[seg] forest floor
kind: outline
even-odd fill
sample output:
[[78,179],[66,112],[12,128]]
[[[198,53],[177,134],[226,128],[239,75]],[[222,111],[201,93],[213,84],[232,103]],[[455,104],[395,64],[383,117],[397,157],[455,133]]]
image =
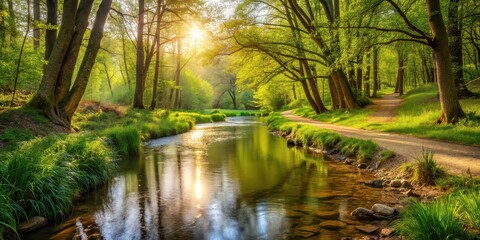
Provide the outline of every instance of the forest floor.
[[[401,156],[408,161],[414,161],[415,158],[421,155],[424,149],[433,151],[435,155],[435,160],[449,172],[455,174],[464,174],[470,171],[473,176],[480,177],[480,147],[452,143],[399,134],[354,128],[327,123],[295,115],[290,110],[282,113],[283,116],[295,122],[330,130],[338,133],[344,136],[371,140],[377,143],[381,147],[395,152],[397,156]],[[396,99],[395,95],[387,95],[377,101],[371,117],[377,120],[388,121],[395,117],[395,112],[401,104],[402,99]]]

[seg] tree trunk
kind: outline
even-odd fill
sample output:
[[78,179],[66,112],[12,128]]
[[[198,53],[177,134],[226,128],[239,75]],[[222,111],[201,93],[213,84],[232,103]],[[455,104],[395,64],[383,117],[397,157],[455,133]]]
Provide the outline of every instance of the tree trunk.
[[33,35],[33,42],[34,48],[35,50],[39,48],[40,44],[40,30],[39,25],[41,20],[40,17],[40,0],[34,0],[33,9],[34,21],[33,26],[34,24]]
[[372,97],[375,98],[377,97],[377,92],[379,89],[379,82],[378,73],[379,69],[378,68],[379,64],[378,53],[379,55],[379,50],[378,48],[374,48],[373,51],[373,90]]
[[[45,47],[44,60],[48,62],[53,48],[56,42],[57,36],[57,30],[56,25],[58,24],[57,17],[58,8],[58,4],[57,0],[46,0],[47,12],[47,28],[45,34]],[[47,65],[45,64],[43,69],[45,75],[45,73],[47,69]]]
[[111,95],[112,98],[114,96],[113,87],[112,89],[111,78],[114,76],[110,76],[109,71],[108,73],[108,68],[106,63],[103,63],[104,69],[106,75],[106,79],[108,84]]
[[89,41],[81,64],[76,79],[72,88],[65,100],[62,106],[64,115],[62,117],[70,123],[71,119],[77,108],[79,103],[83,96],[85,92],[86,88],[88,84],[90,74],[95,63],[96,57],[101,45],[101,41],[103,37],[103,32],[104,28],[112,2],[112,0],[102,0],[97,12],[93,26],[90,35]]
[[357,58],[358,64],[357,62],[356,77],[356,86],[358,93],[361,93],[362,91],[362,84],[363,78],[362,74],[363,62],[363,58],[360,54]]
[[293,99],[296,100],[297,100],[297,96],[296,92],[295,83],[292,83],[292,87]]
[[84,16],[89,16],[91,12],[94,0],[81,0],[78,7],[76,14],[75,31],[64,59],[62,65],[61,70],[58,77],[56,82],[55,101],[55,107],[58,112],[58,105],[65,97],[70,89],[75,68],[78,58],[79,53],[83,39],[84,34],[89,24],[89,18]]
[[332,76],[328,78],[328,81],[330,93],[332,104],[332,109],[340,109],[341,101],[342,98],[341,97],[338,91]]
[[309,62],[305,60],[301,60],[301,63],[303,67],[304,76],[307,78],[308,82],[309,85],[313,95],[313,99],[316,105],[319,112],[320,113],[327,111],[326,107],[325,107],[321,98],[320,97],[318,89],[315,82],[315,78],[312,73],[312,72],[308,63]]
[[317,105],[312,97],[306,81],[307,80],[301,80],[300,82],[304,91],[306,97],[308,102],[309,102],[310,106],[312,107],[316,114],[319,114],[320,112]]
[[369,51],[366,56],[366,69],[364,77],[364,95],[367,97],[371,96],[370,95],[370,84],[371,60],[371,55]]
[[450,0],[449,4],[448,13],[448,19],[449,23],[448,28],[449,44],[449,48],[450,54],[452,58],[452,62],[454,78],[455,85],[457,92],[458,98],[466,98],[474,96],[467,88],[464,80],[463,65],[462,30],[462,25],[459,19],[460,17],[458,11],[459,5],[460,0]]
[[131,81],[129,72],[128,67],[126,51],[125,36],[123,32],[122,33],[122,45],[123,61],[125,70],[126,80],[127,78],[128,89],[130,92],[131,86]]
[[60,121],[54,111],[55,99],[55,87],[64,59],[72,38],[75,31],[74,27],[75,25],[76,9],[78,4],[78,0],[74,0],[70,1],[65,1],[63,5],[63,10],[62,21],[58,38],[54,46],[47,66],[38,90],[29,103],[32,107],[42,110],[49,119],[56,123],[64,125],[64,123]]
[[8,23],[10,35],[10,45],[13,45],[17,36],[16,16],[14,9],[13,2],[13,1],[14,0],[7,0],[8,4],[8,19],[9,25]]
[[180,96],[180,90],[179,88],[180,86],[181,61],[181,54],[182,50],[181,45],[181,40],[179,36],[177,39],[177,61],[175,75],[175,86],[176,88],[174,90],[174,103],[173,107],[174,109],[178,109],[179,108]]
[[427,0],[426,3],[430,28],[432,33],[435,37],[433,40],[432,47],[435,57],[436,66],[437,70],[439,94],[442,114],[437,123],[456,123],[461,118],[466,117],[459,103],[453,75],[451,59],[448,46],[448,36],[441,12],[441,8],[439,0]]
[[138,0],[139,8],[138,12],[137,41],[137,45],[136,54],[137,52],[136,61],[136,86],[133,105],[134,108],[142,109],[144,108],[143,99],[145,87],[145,80],[144,73],[145,75],[144,69],[145,65],[144,46],[143,36],[144,30],[144,17],[145,11],[144,0]]
[[404,62],[404,56],[400,49],[397,49],[398,57],[398,64],[397,79],[395,87],[395,93],[399,93],[399,95],[403,95],[404,93],[404,67],[405,69]]

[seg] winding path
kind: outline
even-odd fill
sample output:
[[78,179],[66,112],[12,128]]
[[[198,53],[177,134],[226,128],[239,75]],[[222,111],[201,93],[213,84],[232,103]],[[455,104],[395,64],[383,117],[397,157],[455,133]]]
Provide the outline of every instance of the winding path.
[[[480,147],[470,146],[445,142],[436,140],[426,139],[405,135],[353,128],[326,123],[294,115],[289,110],[281,114],[289,119],[298,123],[314,126],[333,131],[345,136],[363,139],[369,139],[377,143],[380,147],[394,151],[398,155],[405,157],[408,161],[412,161],[421,154],[423,148],[431,150],[435,153],[434,158],[436,161],[451,173],[458,174],[465,174],[469,169],[473,176],[480,177]],[[380,117],[386,121],[394,117],[396,109],[401,103],[391,104],[394,97],[386,97],[382,100],[386,103],[390,103],[391,107],[382,107],[380,103],[376,108],[376,112],[371,117]]]

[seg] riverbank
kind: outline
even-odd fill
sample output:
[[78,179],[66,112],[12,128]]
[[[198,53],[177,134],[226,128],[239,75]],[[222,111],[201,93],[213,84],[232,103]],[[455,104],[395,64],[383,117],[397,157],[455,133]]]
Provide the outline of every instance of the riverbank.
[[[287,143],[308,148],[313,151],[319,151],[343,162],[357,167],[375,172],[379,179],[363,183],[370,186],[384,189],[388,191],[403,191],[404,197],[411,197],[412,201],[406,201],[406,207],[397,209],[401,214],[401,218],[390,224],[406,239],[417,239],[427,233],[431,233],[429,239],[445,239],[453,236],[459,239],[476,239],[480,237],[478,218],[480,214],[480,180],[476,179],[471,176],[464,176],[448,175],[445,170],[438,166],[434,159],[434,154],[427,151],[413,163],[402,163],[397,159],[393,164],[389,162],[396,153],[386,150],[381,150],[373,141],[344,137],[334,132],[316,127],[297,124],[278,114],[274,114],[267,121],[269,126],[276,134],[287,138]],[[381,232],[371,231],[370,236],[381,236]],[[392,179],[394,178],[407,178],[405,179]]]
[[[429,139],[434,139],[449,142],[476,146],[480,146],[480,106],[480,98],[466,99],[460,99],[461,105],[468,117],[454,125],[450,124],[439,125],[435,123],[441,114],[438,98],[438,89],[436,85],[428,85],[423,87],[414,89],[406,93],[405,95],[382,102],[381,99],[374,100],[377,104],[364,109],[359,109],[348,112],[341,110],[336,110],[316,115],[310,106],[291,110],[296,115],[328,123],[354,128],[372,130],[390,133],[397,133]],[[381,104],[385,104],[382,108]]]
[[[162,110],[121,110],[114,106],[109,107],[92,105],[86,105],[81,108],[74,118],[72,124],[77,133],[68,134],[64,130],[52,128],[50,123],[39,114],[25,108],[15,109],[2,113],[0,118],[4,124],[0,136],[3,148],[0,152],[0,219],[0,236],[10,240],[19,238],[18,230],[33,230],[28,225],[19,226],[28,219],[34,219],[37,227],[65,216],[72,208],[77,197],[83,194],[87,194],[106,182],[115,174],[116,164],[116,159],[130,155],[139,153],[142,141],[150,139],[183,133],[193,128],[196,123],[201,123],[217,121],[224,121],[226,116],[220,113],[208,114],[203,114],[184,112],[173,112]],[[11,119],[24,119],[16,122]],[[51,132],[46,131],[49,127]]]

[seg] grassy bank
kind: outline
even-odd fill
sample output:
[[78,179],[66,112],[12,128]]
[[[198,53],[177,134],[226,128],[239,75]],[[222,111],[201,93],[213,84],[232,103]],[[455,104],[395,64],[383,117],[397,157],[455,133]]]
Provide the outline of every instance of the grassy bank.
[[402,97],[405,101],[398,111],[395,121],[385,122],[376,122],[369,119],[370,114],[373,113],[373,109],[363,109],[347,112],[338,110],[316,115],[311,108],[307,107],[300,108],[293,111],[295,114],[324,122],[332,123],[351,127],[391,132],[414,135],[420,137],[436,139],[465,144],[476,145],[480,145],[480,99],[469,99],[461,100],[462,109],[467,113],[468,118],[461,121],[455,125],[448,124],[442,125],[434,124],[441,114],[440,107],[437,95],[438,91],[436,85],[429,85],[424,87],[418,88],[410,91]]
[[[12,127],[6,126],[0,136],[3,148],[0,152],[0,238],[18,238],[16,231],[20,223],[34,216],[43,216],[50,220],[61,218],[72,209],[75,198],[94,189],[110,179],[116,168],[115,159],[140,152],[141,142],[150,139],[182,133],[192,129],[195,124],[217,121],[224,121],[226,116],[220,113],[210,114],[204,114],[180,112],[171,112],[163,110],[150,111],[146,110],[127,110],[123,111],[113,108],[98,109],[85,107],[76,114],[72,124],[79,133],[71,134],[55,134],[55,130],[51,128],[52,135],[41,136],[49,123],[38,114],[29,115],[35,118],[28,121],[29,128]],[[17,109],[18,112],[12,111],[0,116],[0,120],[14,116],[22,118],[22,114],[32,112],[27,109]]]
[[378,149],[377,144],[376,144],[370,140],[364,140],[340,136],[340,135],[331,131],[315,127],[305,125],[297,124],[287,119],[278,113],[273,113],[267,119],[267,124],[271,130],[279,131],[283,135],[292,140],[298,145],[326,150],[335,150],[348,157],[355,158],[358,162],[365,163],[371,163]]

